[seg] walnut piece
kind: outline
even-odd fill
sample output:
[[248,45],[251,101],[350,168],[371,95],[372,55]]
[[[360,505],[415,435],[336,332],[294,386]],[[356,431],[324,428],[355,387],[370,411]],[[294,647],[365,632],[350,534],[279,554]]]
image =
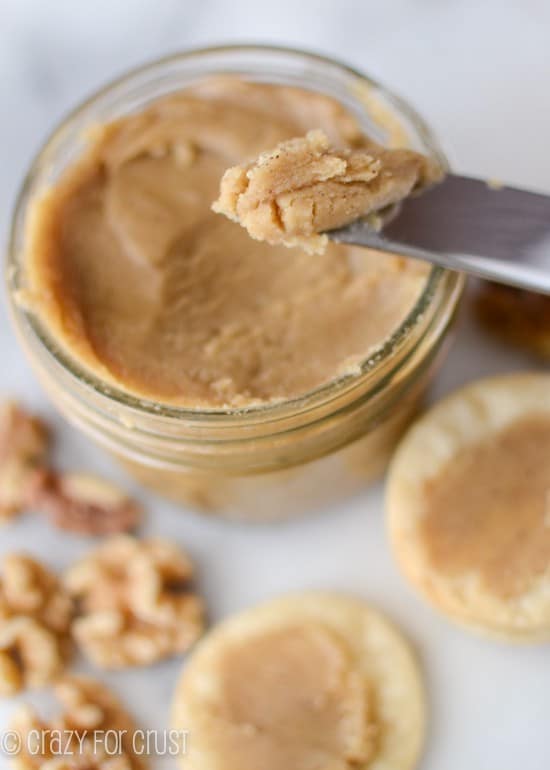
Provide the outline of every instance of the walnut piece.
[[2,576],[0,580],[0,695],[9,696],[27,687],[43,687],[60,675],[71,654],[70,626],[73,614],[73,603],[56,576],[48,569],[30,557],[20,554],[10,554],[4,558]]
[[13,401],[7,401],[0,405],[0,521],[12,518],[21,512],[27,503],[29,488],[32,483],[36,468],[44,464],[49,444],[49,433],[44,421],[28,413]]
[[475,299],[475,307],[478,318],[494,335],[545,360],[550,360],[550,297],[523,290],[487,282],[483,282]]
[[82,534],[99,535],[130,531],[136,528],[141,515],[141,508],[134,500],[116,486],[94,475],[81,473],[58,473],[45,469],[36,475],[30,495],[33,507],[46,513],[54,525],[62,529]]
[[[10,728],[16,732],[21,740],[21,751],[12,761],[13,770],[144,770],[149,766],[144,757],[135,753],[134,746],[135,724],[118,699],[102,684],[90,678],[81,676],[66,676],[59,680],[55,689],[56,696],[62,706],[62,713],[50,720],[41,719],[33,709],[22,707],[15,715]],[[41,752],[36,753],[37,735],[41,736],[40,743]],[[61,743],[56,739],[61,735]]]
[[111,538],[70,569],[65,576],[65,584],[70,594],[77,600],[78,616],[73,625],[74,638],[87,657],[98,666],[105,668],[118,668],[135,665],[147,665],[166,657],[185,652],[200,635],[204,627],[204,608],[202,600],[192,591],[193,566],[190,560],[175,544],[159,539],[138,540],[127,535],[119,535]]

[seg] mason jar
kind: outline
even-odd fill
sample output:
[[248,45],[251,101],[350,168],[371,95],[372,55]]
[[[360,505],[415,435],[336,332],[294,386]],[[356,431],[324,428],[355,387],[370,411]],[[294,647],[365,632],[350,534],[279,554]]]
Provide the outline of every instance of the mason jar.
[[139,110],[152,101],[211,75],[232,73],[251,80],[297,86],[334,97],[356,116],[365,132],[382,143],[407,144],[447,165],[433,133],[407,104],[367,76],[333,60],[302,51],[264,46],[226,46],[179,53],[139,68],[108,85],[76,109],[50,136],[29,171],[15,206],[7,264],[7,280],[11,312],[18,338],[47,394],[67,420],[111,454],[140,482],[187,507],[222,516],[260,520],[287,517],[333,504],[365,487],[383,472],[396,441],[417,410],[440,361],[463,286],[463,275],[432,267],[414,306],[400,325],[351,372],[291,400],[239,409],[182,408],[133,396],[87,370],[58,344],[41,320],[21,301],[26,283],[25,256],[26,225],[30,206],[84,150],[86,129]]

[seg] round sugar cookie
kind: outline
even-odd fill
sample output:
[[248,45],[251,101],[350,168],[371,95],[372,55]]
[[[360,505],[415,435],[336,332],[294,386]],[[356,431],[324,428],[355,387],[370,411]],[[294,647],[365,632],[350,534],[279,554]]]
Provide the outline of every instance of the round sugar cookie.
[[422,681],[416,660],[403,636],[378,612],[361,601],[336,594],[308,593],[284,597],[246,611],[223,622],[204,637],[192,655],[177,686],[173,704],[172,726],[188,735],[186,750],[180,761],[184,770],[331,770],[405,770],[415,768],[424,738],[425,704]]
[[468,385],[437,404],[411,427],[399,446],[390,465],[387,486],[388,527],[393,550],[405,575],[427,600],[456,622],[509,641],[530,642],[550,639],[550,374],[522,373],[485,379]]

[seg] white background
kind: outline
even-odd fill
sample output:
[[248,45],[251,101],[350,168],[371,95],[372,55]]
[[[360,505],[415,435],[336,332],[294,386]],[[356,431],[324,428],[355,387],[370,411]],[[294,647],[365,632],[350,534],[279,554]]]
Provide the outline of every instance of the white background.
[[[69,108],[114,75],[149,58],[181,48],[225,41],[271,41],[313,48],[348,60],[403,94],[422,112],[442,139],[456,169],[550,191],[550,4],[544,0],[456,0],[320,0],[279,0],[267,4],[258,0],[96,0],[90,3],[67,0],[0,0],[0,228],[6,233],[14,194],[28,163],[41,141]],[[398,575],[384,538],[382,492],[377,488],[343,506],[306,520],[279,526],[236,526],[201,518],[139,491],[150,510],[148,530],[182,541],[198,560],[201,586],[214,619],[287,590],[317,587],[347,590],[374,601],[402,625],[417,648],[427,678],[431,716],[423,770],[547,770],[550,766],[550,659],[548,647],[514,648],[469,636],[449,625],[416,598]],[[102,454],[55,417],[17,347],[2,306],[0,391],[17,394],[59,425],[58,459],[65,467],[103,470],[110,477],[123,477]],[[438,393],[483,374],[533,365],[492,342],[464,316],[454,350],[437,384]],[[180,664],[176,661],[149,670],[103,676],[129,701],[144,727],[161,727],[166,723],[171,689]],[[86,539],[61,535],[30,516],[0,533],[0,551],[24,547],[61,568],[90,546]],[[0,733],[14,703],[0,702]],[[161,761],[157,767],[172,767],[171,761]]]

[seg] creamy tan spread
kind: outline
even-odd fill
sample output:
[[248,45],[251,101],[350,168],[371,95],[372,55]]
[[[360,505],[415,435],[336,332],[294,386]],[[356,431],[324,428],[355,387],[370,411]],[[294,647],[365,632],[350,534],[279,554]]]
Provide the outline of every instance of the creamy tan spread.
[[273,244],[298,245],[313,253],[323,253],[329,241],[324,231],[340,227],[400,201],[415,189],[440,179],[441,171],[434,162],[416,152],[405,149],[386,149],[371,142],[363,149],[336,149],[331,146],[328,136],[320,129],[307,132],[305,137],[291,139],[260,155],[255,161],[228,169],[222,178],[219,198],[213,206],[214,210],[241,224],[253,238]]
[[438,475],[427,483],[425,490],[426,511],[421,520],[421,536],[432,564],[440,573],[453,575],[471,572],[479,574],[494,594],[507,598],[519,596],[531,586],[534,581],[548,573],[550,562],[550,422],[546,415],[522,419],[484,440],[457,453]]
[[191,407],[235,407],[296,397],[352,369],[397,328],[412,308],[425,283],[427,268],[412,262],[351,247],[330,245],[324,254],[314,258],[298,247],[290,253],[286,248],[253,241],[241,227],[211,211],[224,170],[314,128],[320,128],[334,146],[372,153],[372,145],[350,113],[334,99],[297,88],[245,82],[237,78],[220,76],[150,103],[144,110],[93,130],[83,154],[31,209],[26,252],[28,290],[24,300],[44,322],[58,344],[84,367],[135,396]]
[[357,669],[345,641],[331,630],[316,622],[264,631],[227,647],[217,657],[215,670],[216,692],[211,693],[212,705],[203,728],[207,731],[210,749],[223,758],[224,766],[244,770],[280,770],[284,768],[333,768],[339,770],[365,766],[375,750],[375,724],[365,679]]

